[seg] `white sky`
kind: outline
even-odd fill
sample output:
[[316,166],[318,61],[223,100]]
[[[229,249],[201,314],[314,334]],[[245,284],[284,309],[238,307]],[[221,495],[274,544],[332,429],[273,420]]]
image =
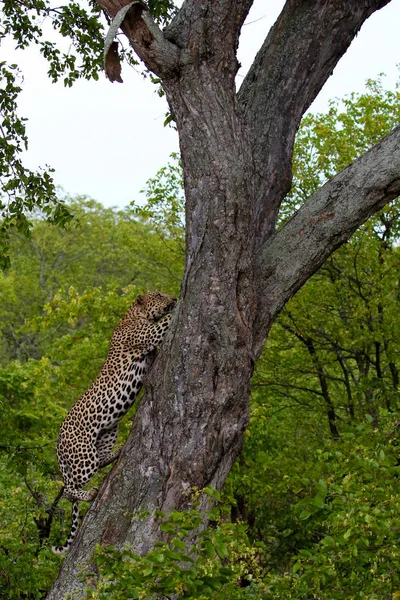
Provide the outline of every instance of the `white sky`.
[[[23,91],[20,98],[20,115],[28,118],[27,129],[30,144],[25,164],[32,168],[48,164],[55,168],[54,180],[69,194],[86,194],[108,206],[125,206],[133,199],[140,200],[140,192],[148,178],[154,176],[157,170],[167,163],[170,153],[178,150],[177,132],[162,125],[167,108],[166,102],[155,93],[155,87],[132,69],[125,67],[123,74],[124,84],[111,83],[102,78],[97,82],[78,81],[72,88],[64,88],[62,83],[52,84],[46,76],[47,64],[33,48],[16,53],[3,44],[2,58],[17,61],[24,73]],[[396,66],[400,61],[400,0],[392,0],[389,5],[377,12],[367,21],[310,109],[314,112],[326,110],[330,98],[341,97],[354,91],[363,91],[366,80],[385,72],[387,86],[393,89],[399,78],[399,72]],[[269,29],[276,19],[284,4],[284,0],[256,0],[243,29],[239,51],[239,60],[242,65],[238,81],[244,76]]]

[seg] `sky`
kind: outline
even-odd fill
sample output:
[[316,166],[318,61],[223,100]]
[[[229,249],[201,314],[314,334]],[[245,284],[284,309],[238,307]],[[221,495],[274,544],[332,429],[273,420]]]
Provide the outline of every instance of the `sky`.
[[[124,84],[111,83],[101,76],[98,82],[77,81],[72,88],[65,88],[61,82],[52,85],[46,74],[47,64],[33,48],[15,52],[9,43],[2,41],[1,58],[19,63],[24,75],[23,90],[20,97],[20,115],[28,118],[27,127],[29,146],[25,159],[26,166],[33,168],[50,164],[55,170],[54,180],[68,195],[87,195],[107,206],[124,207],[132,201],[141,202],[145,199],[140,193],[149,178],[167,163],[171,153],[179,151],[177,131],[163,125],[167,108],[166,100],[158,97],[155,86],[133,69],[126,66],[122,73]],[[385,84],[392,90],[399,79],[399,71],[396,65],[400,63],[400,0],[392,0],[389,5],[374,13],[364,25],[311,107],[312,112],[327,111],[329,99],[364,90],[366,79],[376,78],[379,73],[386,73]],[[256,0],[242,30],[238,55],[241,66],[237,80],[239,86],[261,44],[284,6],[284,0]]]

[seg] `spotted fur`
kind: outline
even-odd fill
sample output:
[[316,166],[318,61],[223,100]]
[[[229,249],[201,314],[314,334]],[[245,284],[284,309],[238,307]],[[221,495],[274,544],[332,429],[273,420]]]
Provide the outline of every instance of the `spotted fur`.
[[69,549],[77,532],[79,515],[78,501],[93,501],[98,491],[95,487],[88,491],[82,489],[99,469],[114,462],[119,456],[121,448],[112,451],[117,439],[119,422],[133,404],[142,386],[142,382],[147,369],[150,355],[160,344],[170,325],[172,311],[176,304],[176,299],[163,293],[156,292],[138,296],[113,333],[107,358],[97,378],[68,413],[61,426],[57,444],[57,457],[64,484],[64,496],[71,500],[73,504],[71,530],[64,546],[53,546],[53,551],[59,555]]

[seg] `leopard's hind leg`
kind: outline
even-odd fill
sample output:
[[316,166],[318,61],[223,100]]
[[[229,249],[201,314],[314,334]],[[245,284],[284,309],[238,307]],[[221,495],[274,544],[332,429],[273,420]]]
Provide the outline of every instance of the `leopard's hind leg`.
[[99,459],[96,447],[91,443],[84,446],[84,450],[77,448],[69,457],[68,463],[63,462],[64,491],[64,496],[72,501],[72,519],[71,528],[67,540],[63,546],[53,546],[52,549],[56,554],[62,554],[70,548],[78,530],[79,516],[79,510],[78,501],[91,501],[97,496],[98,488],[94,487],[88,491],[83,490],[82,487],[89,482],[99,467]]
[[99,469],[104,467],[114,462],[119,457],[122,447],[117,448],[114,452],[112,450],[117,440],[118,434],[118,423],[111,429],[107,430],[103,430],[99,435],[96,444],[98,454],[99,458]]
[[71,500],[88,501],[92,501],[97,493],[97,488],[93,488],[88,491],[82,489],[92,478],[99,469],[99,457],[97,449],[91,440],[86,440],[73,448],[68,461],[68,472],[64,480],[65,487],[64,492],[64,496]]

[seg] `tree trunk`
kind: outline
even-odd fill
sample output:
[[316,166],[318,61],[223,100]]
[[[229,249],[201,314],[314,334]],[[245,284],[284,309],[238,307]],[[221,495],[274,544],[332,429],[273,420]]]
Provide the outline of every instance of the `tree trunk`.
[[[85,586],[77,575],[89,562],[96,543],[119,546],[127,542],[136,550],[144,553],[160,536],[153,511],[189,508],[191,486],[220,488],[242,447],[243,433],[248,421],[250,379],[272,323],[285,302],[362,222],[400,192],[400,129],[318,191],[282,229],[275,233],[276,213],[290,185],[290,170],[294,136],[301,118],[366,18],[389,0],[289,0],[260,51],[238,95],[235,90],[236,50],[240,30],[252,0],[186,0],[173,23],[162,33],[144,8],[135,2],[120,25],[143,62],[161,78],[178,128],[185,178],[187,235],[185,271],[180,300],[169,334],[148,377],[145,394],[136,413],[133,428],[120,459],[107,478],[86,517],[47,599],[59,600],[74,592],[79,599]],[[123,5],[123,0],[102,0],[98,3],[114,18]],[[133,519],[134,514],[146,509],[151,512],[147,519]]]

